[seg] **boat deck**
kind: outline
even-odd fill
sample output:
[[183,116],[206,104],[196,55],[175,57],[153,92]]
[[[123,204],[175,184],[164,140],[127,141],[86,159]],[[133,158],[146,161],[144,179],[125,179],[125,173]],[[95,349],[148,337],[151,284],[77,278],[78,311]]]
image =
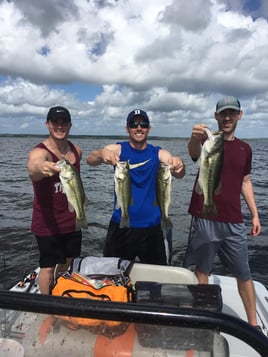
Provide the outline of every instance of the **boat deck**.
[[[131,306],[127,310],[119,305],[117,314],[117,305],[111,302],[112,309],[103,309],[101,303],[98,311],[98,304],[79,302],[79,309],[88,317],[91,313],[98,314],[103,310],[107,319],[122,313],[122,324],[108,331],[103,329],[81,328],[74,329],[65,321],[55,316],[54,311],[70,311],[70,299],[58,298],[48,307],[42,308],[51,299],[39,293],[37,281],[31,287],[29,292],[27,283],[22,289],[16,285],[10,290],[16,293],[22,291],[13,298],[11,295],[9,300],[3,296],[3,303],[0,296],[0,307],[13,305],[15,309],[5,308],[0,309],[1,325],[0,356],[8,357],[13,347],[15,354],[9,356],[16,357],[48,356],[53,357],[61,356],[124,357],[171,357],[176,356],[199,357],[244,357],[267,356],[257,352],[255,348],[251,347],[244,341],[232,335],[222,331],[226,328],[219,318],[234,317],[245,321],[239,326],[243,331],[246,319],[244,308],[237,291],[235,279],[213,274],[210,278],[210,284],[221,286],[223,304],[221,313],[217,314],[218,319],[214,325],[213,315],[208,314],[205,319],[199,316],[204,323],[200,328],[195,326],[189,327],[188,320],[195,323],[195,317],[188,311],[182,311],[179,317],[180,309],[166,309],[155,306],[137,306],[135,311],[135,304],[123,304]],[[134,264],[130,276],[134,285],[137,281],[150,281],[162,283],[168,282],[172,284],[197,284],[195,275],[190,271],[182,268],[154,266],[143,264]],[[268,300],[267,291],[262,284],[254,282],[257,296],[257,306],[259,323],[266,331],[268,327]],[[18,346],[6,345],[11,340],[20,342]],[[266,338],[262,336],[257,336],[261,343],[266,343]],[[21,296],[24,300],[20,304],[17,296]],[[249,338],[255,339],[255,330]],[[27,302],[27,296],[33,300]],[[73,309],[78,308],[73,303]],[[65,302],[66,308],[61,306]],[[25,305],[25,310],[20,307]]]

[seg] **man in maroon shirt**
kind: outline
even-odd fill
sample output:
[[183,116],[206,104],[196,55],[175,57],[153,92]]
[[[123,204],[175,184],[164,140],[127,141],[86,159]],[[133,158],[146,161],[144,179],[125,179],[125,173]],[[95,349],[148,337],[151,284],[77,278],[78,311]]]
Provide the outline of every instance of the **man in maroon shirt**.
[[67,140],[68,135],[72,125],[69,111],[63,107],[58,106],[50,109],[47,115],[46,125],[49,132],[49,137],[39,144],[35,146],[28,156],[28,171],[33,184],[34,194],[32,221],[31,229],[36,237],[40,254],[40,262],[39,284],[41,293],[48,294],[54,281],[55,268],[57,264],[57,271],[62,271],[67,268],[72,258],[80,255],[82,234],[80,229],[76,229],[76,216],[75,212],[70,212],[66,196],[62,191],[59,175],[60,169],[56,166],[56,162],[64,157],[80,171],[81,149]]
[[[242,194],[251,214],[252,220],[251,235],[255,236],[259,235],[261,228],[255,200],[253,187],[250,177],[252,153],[249,145],[235,137],[234,133],[238,122],[242,117],[242,112],[239,100],[234,97],[225,97],[217,102],[215,116],[219,130],[224,131],[224,160],[221,175],[221,192],[213,196],[216,207],[216,215],[202,216],[202,209],[204,197],[193,189],[189,212],[192,216],[192,222],[188,245],[184,259],[184,266],[195,265],[195,272],[200,283],[208,284],[208,276],[213,269],[214,258],[217,253],[222,263],[236,278],[239,292],[244,305],[249,323],[253,326],[257,326],[256,309],[256,297],[248,262],[247,237],[245,226],[242,218],[240,195]],[[197,123],[193,128],[188,144],[189,155],[195,162],[200,157],[203,143],[207,138],[206,125]]]

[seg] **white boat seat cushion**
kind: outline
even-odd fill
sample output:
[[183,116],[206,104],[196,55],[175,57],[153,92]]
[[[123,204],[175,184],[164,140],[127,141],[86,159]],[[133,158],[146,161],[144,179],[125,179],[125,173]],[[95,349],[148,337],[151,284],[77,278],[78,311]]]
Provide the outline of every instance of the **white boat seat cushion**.
[[134,263],[129,274],[131,281],[134,285],[136,281],[150,281],[162,283],[187,284],[197,284],[198,282],[195,274],[191,271],[185,268],[180,267],[168,266],[156,265],[150,264]]

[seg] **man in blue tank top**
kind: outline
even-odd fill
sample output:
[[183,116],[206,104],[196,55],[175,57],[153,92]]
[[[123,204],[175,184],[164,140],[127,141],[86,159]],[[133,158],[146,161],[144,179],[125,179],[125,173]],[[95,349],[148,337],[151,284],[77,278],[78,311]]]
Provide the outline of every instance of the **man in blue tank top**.
[[[117,204],[120,199],[117,189],[117,182],[115,178],[115,197],[114,208],[109,226],[104,249],[104,256],[120,257],[125,259],[134,260],[137,256],[142,263],[167,265],[167,259],[163,232],[161,226],[161,213],[159,205],[157,203],[156,190],[158,170],[161,162],[169,166],[171,174],[176,178],[182,178],[185,174],[185,167],[181,158],[177,156],[172,156],[168,151],[147,143],[147,139],[150,128],[150,122],[147,113],[140,109],[136,109],[129,113],[127,120],[126,130],[129,135],[129,141],[120,142],[108,145],[103,148],[90,152],[87,158],[87,163],[92,166],[96,166],[103,163],[115,166],[120,162],[124,162],[127,166],[127,173],[130,182],[128,194],[129,194],[129,203],[126,215],[128,220],[126,224],[122,226],[122,219],[124,215],[124,210]],[[120,181],[120,173],[118,176]]]

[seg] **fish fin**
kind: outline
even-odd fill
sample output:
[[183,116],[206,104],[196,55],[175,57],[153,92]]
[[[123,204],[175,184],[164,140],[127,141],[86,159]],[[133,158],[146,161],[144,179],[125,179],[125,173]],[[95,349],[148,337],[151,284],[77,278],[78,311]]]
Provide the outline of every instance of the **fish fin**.
[[84,207],[88,207],[89,205],[89,201],[87,197],[88,196],[85,196],[84,201]]
[[203,191],[200,185],[199,181],[197,181],[195,187],[195,192],[200,195],[203,194]]
[[115,195],[115,209],[120,209],[121,207],[119,201],[117,197],[117,195]]
[[129,228],[130,226],[129,217],[125,217],[121,216],[121,220],[120,223],[119,228]]
[[205,129],[208,139],[213,139],[213,135],[211,129],[207,128],[205,128]]
[[217,212],[215,204],[210,204],[212,205],[203,205],[202,213],[204,217],[206,217],[210,215],[215,216],[217,215]]
[[217,186],[214,192],[216,195],[220,194],[222,186],[221,183],[221,181],[220,181]]
[[119,201],[116,201],[115,208],[116,209],[120,209],[121,207],[118,202]]
[[68,208],[70,212],[74,212],[74,208],[72,204],[68,202]]

